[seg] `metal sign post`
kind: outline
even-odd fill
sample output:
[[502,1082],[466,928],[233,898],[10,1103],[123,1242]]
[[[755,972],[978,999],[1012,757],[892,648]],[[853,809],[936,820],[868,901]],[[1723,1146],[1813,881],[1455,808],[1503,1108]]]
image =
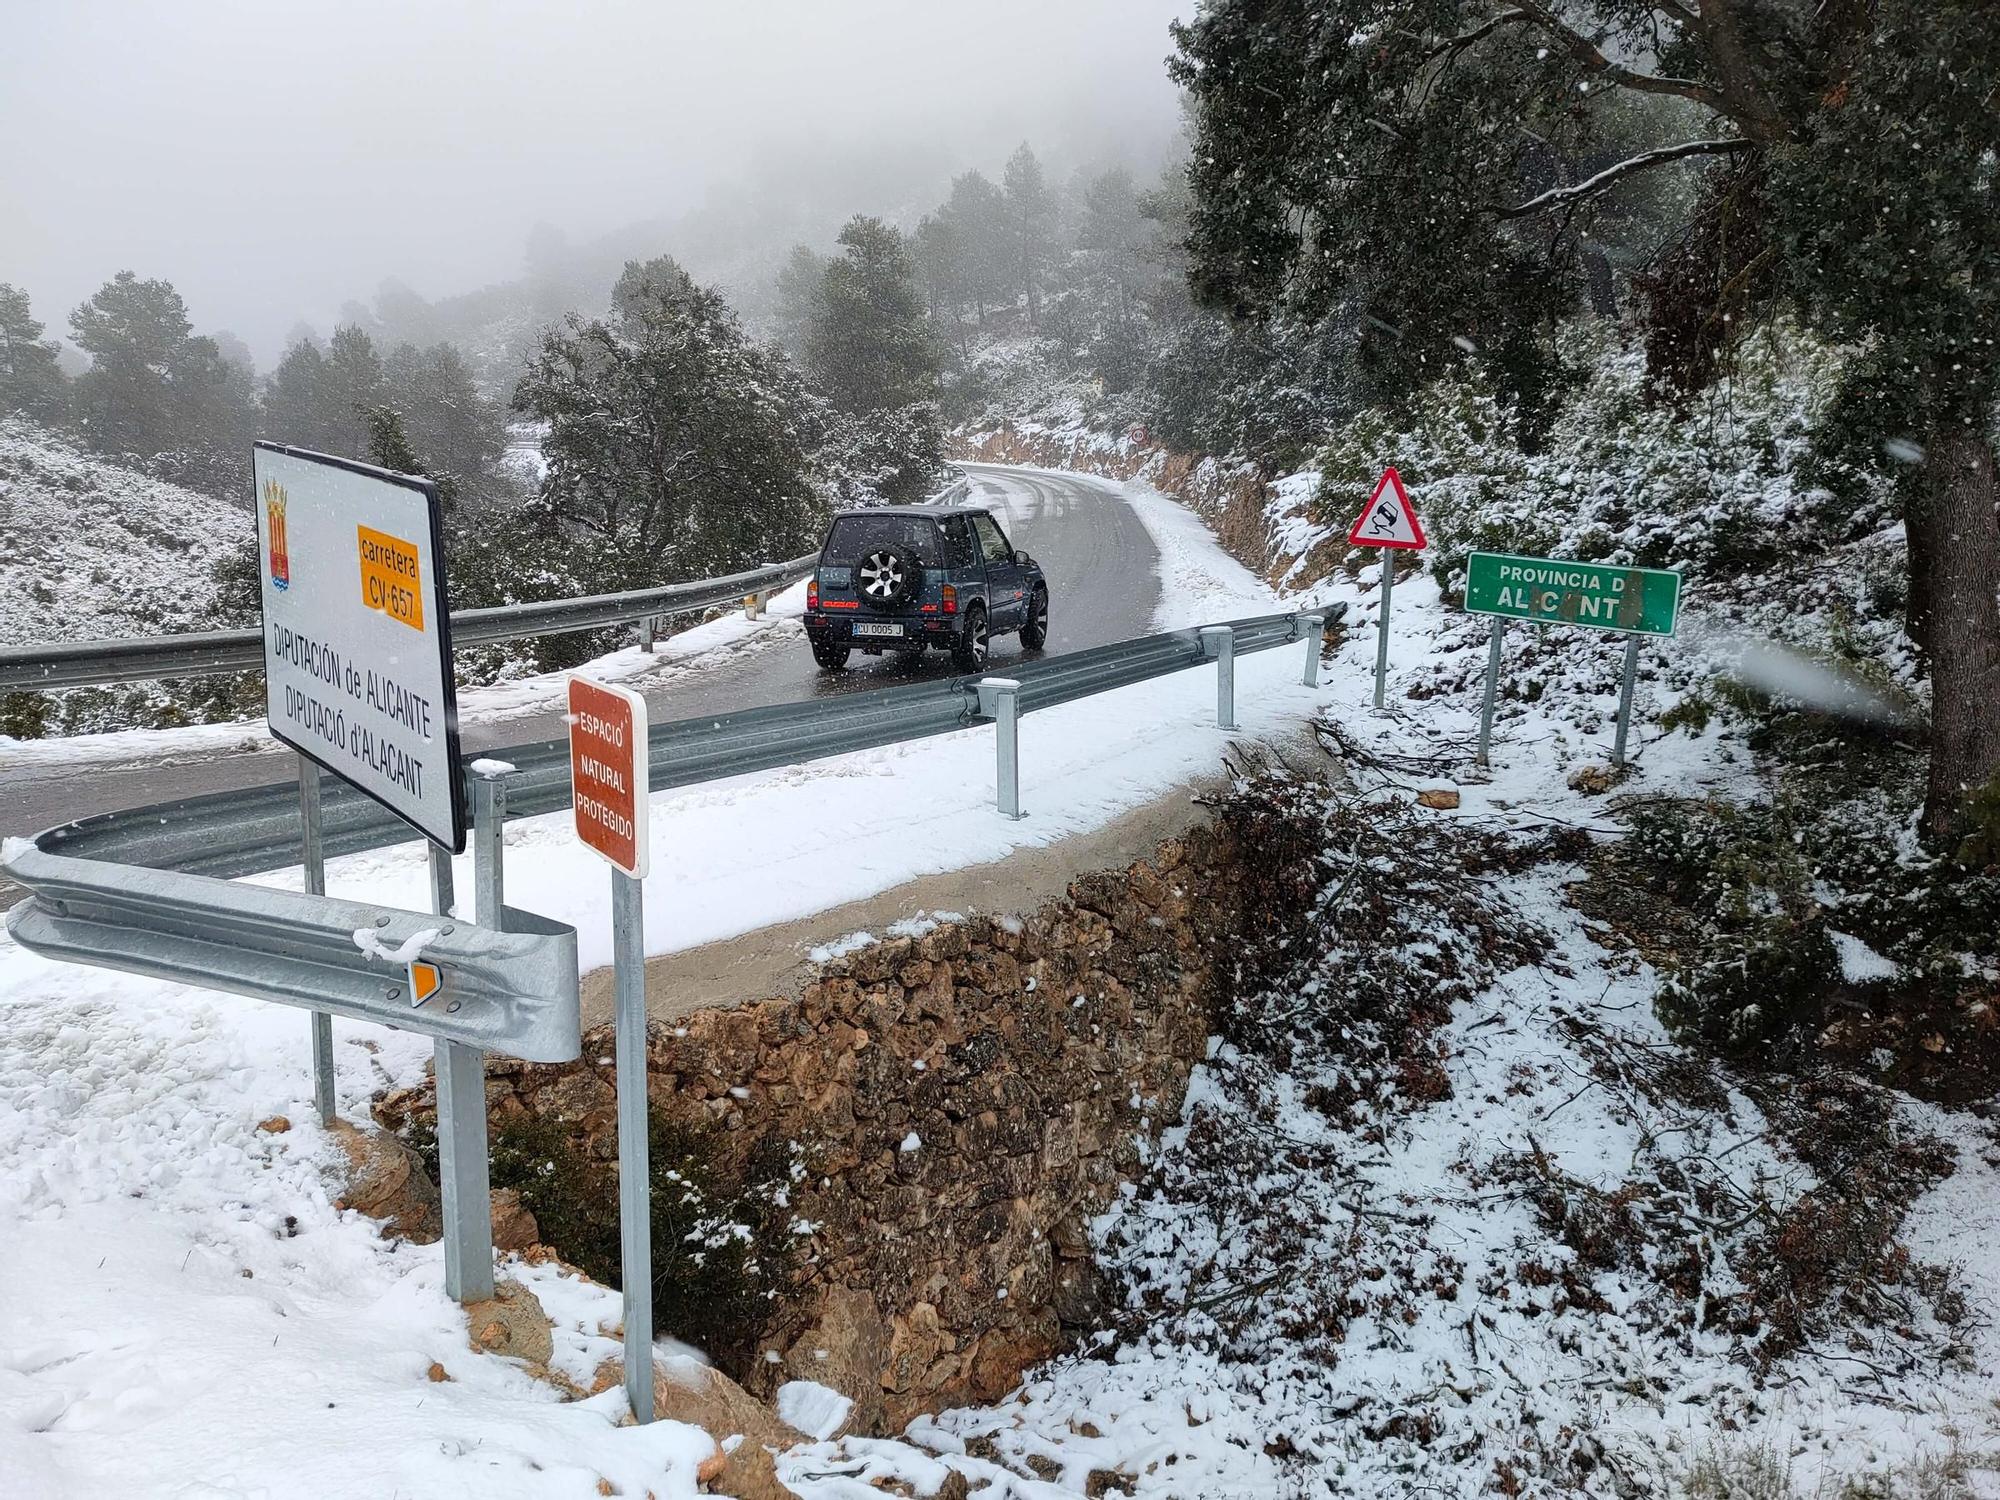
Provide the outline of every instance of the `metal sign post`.
[[1626,762],[1626,751],[1636,680],[1640,635],[1633,633],[1627,635],[1617,716],[1612,765],[1623,768]]
[[1396,559],[1393,553],[1383,552],[1381,565],[1380,608],[1378,623],[1378,645],[1374,676],[1373,707],[1378,710],[1384,708],[1390,635],[1390,624],[1396,566]]
[[1625,766],[1641,636],[1671,636],[1676,629],[1682,577],[1673,571],[1476,552],[1468,555],[1464,609],[1495,617],[1482,712],[1478,764],[1486,767],[1501,658],[1502,633],[1508,619],[1571,625],[1623,634],[1626,639],[1611,764]]
[[1425,534],[1395,467],[1386,468],[1366,507],[1351,526],[1348,540],[1351,545],[1383,548],[1373,706],[1380,711],[1385,703],[1396,550],[1420,550],[1426,546]]
[[1484,687],[1476,762],[1481,769],[1490,768],[1490,745],[1507,621],[1497,616],[1493,621]]
[[[325,895],[324,859],[321,832],[321,791],[319,767],[305,755],[297,755],[302,836],[301,840],[303,888],[307,895]],[[314,1009],[310,1022],[316,1109],[323,1125],[332,1125],[337,1113],[330,1013]]]
[[647,1034],[644,928],[644,880],[649,868],[649,773],[647,708],[640,695],[573,675],[567,694],[574,825],[581,841],[613,865],[612,890],[621,1262],[624,1322],[624,1387],[636,1423],[653,1419],[653,1336]]
[[624,1387],[636,1422],[649,1423],[654,1415],[650,1181],[643,893],[644,881],[612,870],[616,1077],[618,1117],[621,1269],[624,1321]]

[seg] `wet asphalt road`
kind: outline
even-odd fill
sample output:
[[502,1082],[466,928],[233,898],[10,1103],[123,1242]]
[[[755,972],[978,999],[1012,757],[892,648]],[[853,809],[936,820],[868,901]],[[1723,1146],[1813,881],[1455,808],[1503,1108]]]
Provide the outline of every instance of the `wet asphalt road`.
[[[1157,549],[1114,485],[1095,478],[967,464],[973,502],[994,509],[1014,543],[1040,561],[1051,583],[1049,655],[1149,633],[1158,598]],[[289,779],[292,762],[284,755],[213,746],[179,754],[135,756],[131,761],[0,769],[0,835],[25,835],[92,814]],[[643,688],[654,723],[954,675],[944,652],[927,653],[919,666],[906,665],[890,653],[874,659],[857,653],[846,671],[826,674],[813,663],[804,638],[789,633],[767,646],[716,653],[671,670]],[[558,709],[464,723],[461,740],[467,754],[555,738],[566,732]],[[1011,635],[992,642],[992,664],[996,670],[1027,655]],[[0,875],[0,909],[10,904],[19,892]]]

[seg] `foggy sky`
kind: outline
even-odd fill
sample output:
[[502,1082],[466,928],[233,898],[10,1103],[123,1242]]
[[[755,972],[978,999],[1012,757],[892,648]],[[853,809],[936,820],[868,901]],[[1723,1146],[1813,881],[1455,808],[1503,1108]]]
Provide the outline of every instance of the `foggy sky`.
[[[297,318],[327,329],[343,299],[365,300],[392,274],[432,299],[520,274],[526,233],[542,220],[583,241],[636,220],[670,219],[749,166],[781,175],[861,169],[876,160],[998,169],[1023,137],[1050,163],[1070,165],[1158,151],[1177,115],[1165,68],[1168,18],[1193,8],[1188,0],[547,0],[15,0],[0,20],[0,280],[26,287],[51,336],[66,336],[68,311],[120,268],[174,281],[202,332],[226,327],[247,339],[266,368]],[[893,212],[911,205],[855,202],[852,211]]]

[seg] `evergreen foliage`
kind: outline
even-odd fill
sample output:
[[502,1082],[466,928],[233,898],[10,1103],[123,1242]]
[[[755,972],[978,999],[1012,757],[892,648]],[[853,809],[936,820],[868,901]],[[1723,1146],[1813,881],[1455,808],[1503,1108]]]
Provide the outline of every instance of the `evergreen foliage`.
[[1020,294],[1025,300],[1030,328],[1037,325],[1039,316],[1038,285],[1049,260],[1054,202],[1038,159],[1027,142],[1022,143],[1008,160],[1003,175],[1008,239],[1010,243],[1012,268]]
[[252,396],[247,372],[224,360],[214,340],[194,334],[184,303],[170,282],[142,279],[122,271],[70,315],[77,346],[92,357],[92,365],[73,385],[72,411],[91,447],[100,452],[126,454],[168,469],[170,476],[212,488],[226,488],[243,473]]
[[857,215],[838,237],[844,253],[825,266],[816,303],[810,307],[805,361],[818,386],[837,410],[850,415],[900,410],[934,398],[938,366],[937,354],[911,257],[902,234],[878,219]]
[[715,575],[806,551],[816,542],[824,508],[808,479],[808,456],[822,437],[822,410],[782,351],[753,344],[718,291],[698,286],[671,258],[629,263],[614,290],[611,315],[587,321],[573,315],[546,336],[515,391],[515,408],[548,425],[543,450],[550,469],[534,509],[588,558],[588,572],[602,589],[628,588]]
[[61,416],[67,405],[67,382],[58,363],[59,344],[43,338],[44,325],[33,317],[27,292],[0,282],[0,414],[18,412],[46,422]]
[[1697,12],[1675,0],[1496,5],[1480,0],[1219,0],[1176,28],[1172,71],[1193,105],[1191,283],[1202,302],[1240,314],[1353,319],[1356,368],[1369,399],[1401,403],[1452,366],[1478,363],[1530,450],[1569,392],[1555,326],[1582,307],[1602,238],[1635,215],[1656,217],[1662,246],[1643,270],[1654,377],[1679,393],[1707,385],[1745,334],[1787,306],[1818,334],[1863,348],[1820,435],[1827,455],[1893,475],[1905,501],[1912,575],[1910,631],[1933,665],[1934,747],[1924,826],[1935,843],[1955,835],[1966,792],[2000,775],[2000,525],[1995,520],[1991,410],[2000,393],[2000,202],[1995,193],[2000,11],[1984,0],[1881,0],[1875,4],[1705,0]]

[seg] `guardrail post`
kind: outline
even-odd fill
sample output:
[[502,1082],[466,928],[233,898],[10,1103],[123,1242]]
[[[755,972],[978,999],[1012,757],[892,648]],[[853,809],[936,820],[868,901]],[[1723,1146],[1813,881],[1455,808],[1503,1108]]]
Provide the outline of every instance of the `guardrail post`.
[[765,594],[759,589],[748,594],[744,601],[744,611],[746,619],[755,620],[763,618],[765,605]]
[[[440,1039],[435,1044],[437,1124],[447,1294],[459,1302],[486,1300],[494,1295],[492,1232],[483,1053],[473,1046]],[[512,769],[474,773],[474,888],[476,920],[494,931],[504,930],[503,827],[506,800],[504,778]],[[437,850],[432,865],[433,899],[448,909],[451,898],[449,856]]]
[[655,642],[655,622],[652,616],[642,616],[638,622],[639,645],[641,650],[649,654],[653,651]]
[[1234,710],[1234,630],[1228,626],[1211,626],[1200,629],[1200,634],[1205,656],[1212,657],[1217,661],[1217,724],[1222,730],[1235,731],[1238,727]]
[[1300,622],[1304,629],[1306,646],[1302,677],[1303,686],[1317,687],[1325,634],[1325,617],[1313,614],[1300,617]]
[[1018,703],[1020,683],[1012,679],[986,678],[977,683],[981,716],[991,717],[995,723],[996,781],[996,804],[1000,815],[1018,821],[1025,816],[1020,805],[1018,755]]
[[[320,767],[302,753],[297,755],[302,836],[303,890],[310,895],[323,896],[325,892]],[[337,1117],[331,1014],[316,1010],[311,1013],[310,1028],[316,1108],[323,1126],[330,1126]]]

